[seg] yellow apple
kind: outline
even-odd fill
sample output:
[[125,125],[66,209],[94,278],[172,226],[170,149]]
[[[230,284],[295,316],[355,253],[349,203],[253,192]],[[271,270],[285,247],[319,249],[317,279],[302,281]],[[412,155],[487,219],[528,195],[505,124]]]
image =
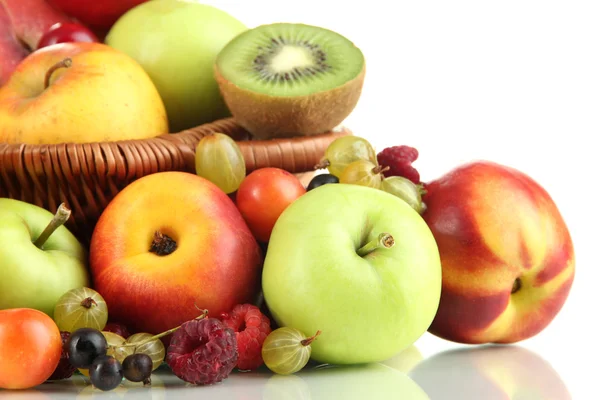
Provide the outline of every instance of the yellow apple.
[[149,77],[140,65],[126,54],[100,43],[62,43],[40,49],[32,53],[22,61],[6,84],[0,88],[0,142],[34,144],[79,143],[140,139],[153,137],[169,132],[165,107],[159,93]]

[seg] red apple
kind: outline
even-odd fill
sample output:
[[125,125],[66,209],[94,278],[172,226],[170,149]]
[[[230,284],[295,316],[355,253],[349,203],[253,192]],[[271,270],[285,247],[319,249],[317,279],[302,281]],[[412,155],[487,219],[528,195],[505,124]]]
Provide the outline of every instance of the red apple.
[[159,333],[174,327],[201,314],[200,309],[207,309],[211,317],[229,311],[237,304],[255,301],[259,291],[262,263],[261,250],[232,200],[213,183],[194,174],[179,172],[163,172],[145,176],[130,184],[112,200],[100,217],[92,236],[90,248],[90,262],[95,288],[106,300],[111,320],[125,324],[135,332]]
[[27,50],[21,43],[14,32],[8,13],[1,2],[0,3],[0,78],[0,87],[4,84],[20,62],[26,57],[29,52]]
[[149,0],[46,0],[58,9],[75,18],[89,27],[95,30],[108,31],[118,18],[132,8]]
[[423,216],[434,235],[440,251],[443,285],[439,309],[430,329],[431,333],[451,341],[473,344],[480,343],[513,343],[529,338],[539,333],[553,320],[564,304],[573,282],[575,265],[573,244],[568,229],[557,207],[547,192],[529,176],[512,168],[489,162],[478,161],[462,165],[438,179],[427,184],[424,199],[427,209]]
[[39,42],[43,35],[56,23],[69,23],[69,19],[66,15],[47,4],[45,0],[0,0],[0,87],[6,82],[19,63],[29,54],[36,49]]
[[36,50],[41,37],[56,23],[63,23],[72,22],[68,16],[56,9],[52,7],[44,0],[0,0],[10,18],[12,26],[17,37],[27,46],[30,51]]

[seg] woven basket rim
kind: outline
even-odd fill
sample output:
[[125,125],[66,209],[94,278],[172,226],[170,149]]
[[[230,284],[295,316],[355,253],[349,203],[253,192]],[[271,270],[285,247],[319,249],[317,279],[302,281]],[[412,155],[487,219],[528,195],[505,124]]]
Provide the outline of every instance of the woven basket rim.
[[[0,147],[17,147],[32,148],[41,147],[48,148],[55,147],[100,145],[137,143],[144,142],[158,142],[162,141],[173,142],[179,142],[181,138],[188,136],[197,135],[204,127],[221,124],[238,125],[233,117],[229,117],[204,124],[177,132],[173,132],[165,133],[152,137],[137,139],[123,139],[108,141],[67,142],[53,143],[42,143],[38,144],[28,143],[14,143],[0,142]],[[307,136],[301,136],[279,137],[268,139],[260,139],[256,138],[239,126],[240,137],[246,137],[243,139],[233,139],[237,142],[244,143],[251,146],[254,144],[258,145],[276,142],[282,143],[287,142],[294,142],[300,140],[305,140],[316,139],[336,134],[347,135],[352,135],[352,131],[346,125],[341,125],[329,131],[324,133]]]
[[88,243],[97,220],[110,201],[125,187],[134,181],[150,174],[169,171],[195,172],[197,145],[204,136],[217,132],[221,132],[233,138],[238,144],[246,162],[247,174],[259,168],[270,167],[280,168],[295,174],[301,174],[303,181],[316,172],[316,166],[328,145],[338,137],[352,135],[349,129],[343,127],[318,135],[265,139],[253,139],[250,134],[233,119],[229,118],[216,121],[179,132],[159,135],[151,138],[100,142],[43,144],[18,144],[0,143],[0,196],[21,200],[52,211],[64,201],[75,213],[66,225],[83,243]]

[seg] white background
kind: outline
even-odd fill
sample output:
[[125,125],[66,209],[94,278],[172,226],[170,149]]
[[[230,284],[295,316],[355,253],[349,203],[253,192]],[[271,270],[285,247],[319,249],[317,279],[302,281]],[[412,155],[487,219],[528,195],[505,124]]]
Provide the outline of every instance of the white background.
[[[367,138],[380,150],[389,145],[407,144],[419,148],[420,156],[416,164],[424,181],[434,179],[461,163],[475,159],[486,159],[518,168],[539,182],[552,196],[571,231],[576,253],[576,276],[569,298],[557,318],[538,337],[520,343],[549,362],[568,387],[573,399],[600,398],[597,387],[599,351],[600,263],[597,255],[600,223],[599,173],[600,95],[600,1],[466,1],[462,0],[444,1],[322,1],[205,1],[228,11],[250,26],[279,21],[315,24],[334,30],[346,36],[362,49],[367,61],[367,73],[362,97],[357,107],[344,124],[356,134]],[[455,345],[427,334],[415,344],[425,356],[430,356]]]
[[[251,27],[270,22],[299,22],[323,26],[347,36],[361,48],[367,59],[367,75],[361,101],[345,123],[355,134],[369,139],[380,150],[389,145],[407,144],[419,148],[420,157],[416,164],[424,181],[433,180],[461,163],[475,159],[486,159],[518,168],[535,179],[550,193],[570,228],[576,251],[576,275],[570,296],[557,318],[539,335],[520,344],[550,363],[568,388],[574,400],[600,398],[597,390],[599,350],[600,264],[597,256],[600,222],[598,135],[600,131],[600,1],[511,1],[450,1],[337,1],[331,0],[309,1],[206,1],[227,11]],[[415,345],[427,357],[458,345],[425,334]]]

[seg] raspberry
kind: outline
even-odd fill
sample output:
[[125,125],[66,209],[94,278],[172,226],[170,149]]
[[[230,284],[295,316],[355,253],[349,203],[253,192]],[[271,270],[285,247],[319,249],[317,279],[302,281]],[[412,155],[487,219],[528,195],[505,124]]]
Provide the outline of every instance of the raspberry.
[[209,385],[219,382],[228,377],[238,361],[237,343],[234,331],[226,326],[219,320],[215,318],[187,321],[174,333],[167,351],[166,362],[177,377],[189,383],[197,385]]
[[76,368],[72,366],[69,360],[69,356],[68,351],[66,344],[70,336],[69,332],[60,331],[63,347],[60,360],[55,370],[52,374],[48,379],[48,381],[53,381],[67,379],[73,375],[76,370]]
[[271,331],[270,319],[262,313],[259,308],[251,304],[243,304],[234,307],[231,313],[220,315],[224,324],[235,331],[237,341],[239,358],[238,356],[237,368],[241,370],[254,370],[260,367],[264,363],[262,357],[262,346],[265,339]]
[[417,160],[419,154],[417,149],[409,146],[402,145],[398,146],[389,147],[383,150],[377,155],[378,163],[382,166],[389,167],[389,170],[383,172],[385,177],[394,176],[401,176],[410,180],[416,184],[420,184],[420,174],[411,164]]

